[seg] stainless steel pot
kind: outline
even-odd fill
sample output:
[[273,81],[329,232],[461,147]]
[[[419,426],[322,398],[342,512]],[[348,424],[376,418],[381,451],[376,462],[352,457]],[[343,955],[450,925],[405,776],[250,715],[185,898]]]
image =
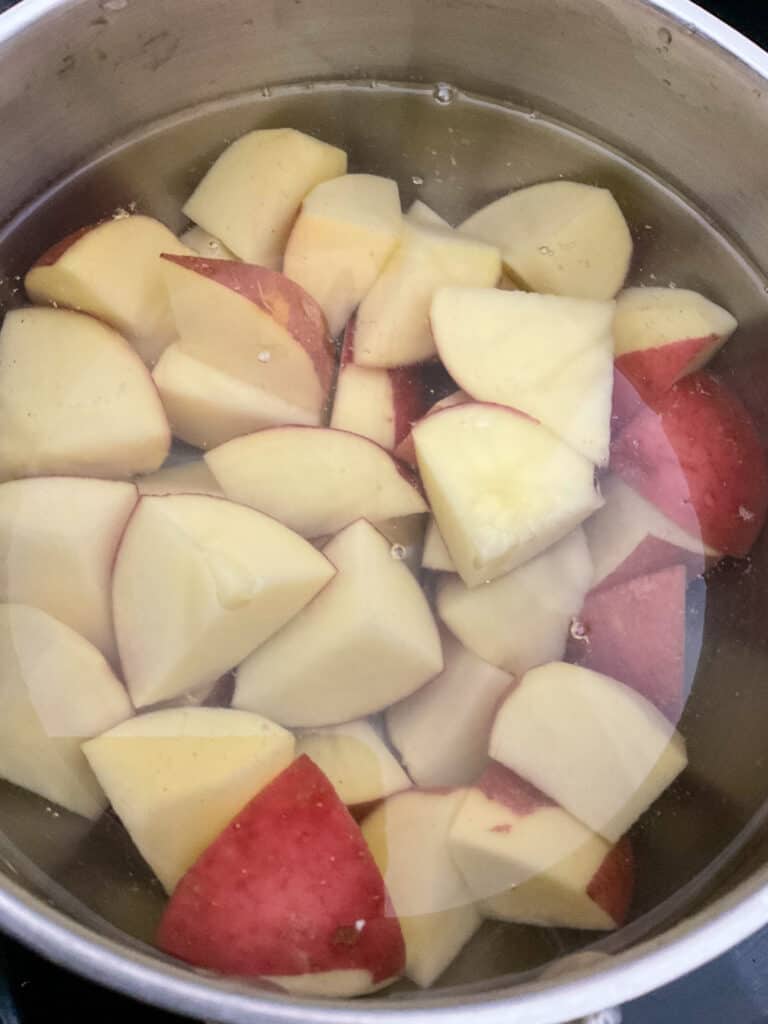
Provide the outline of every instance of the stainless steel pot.
[[[768,137],[768,55],[684,0],[256,0],[26,0],[0,18],[0,223],[107,145],[178,111],[278,83],[377,80],[411,84],[444,82],[557,119],[618,150],[692,200],[702,213],[700,234],[688,234],[669,203],[668,250],[740,307],[741,339],[721,367],[761,405],[763,392],[754,371],[768,312],[768,300],[759,299],[768,270],[768,175],[762,138]],[[104,984],[185,1014],[223,1021],[312,1021],[318,1024],[372,1024],[399,1018],[554,1024],[633,998],[702,964],[768,921],[768,830],[765,826],[768,782],[764,761],[768,723],[764,624],[768,603],[768,544],[761,544],[748,568],[725,569],[708,594],[705,642],[694,698],[684,724],[691,745],[693,773],[666,809],[666,831],[648,834],[646,855],[661,877],[647,883],[639,919],[615,938],[542,971],[542,956],[531,957],[532,970],[503,978],[505,940],[490,932],[444,989],[431,994],[402,993],[364,1001],[315,1003],[269,993],[170,963],[141,939],[146,908],[157,906],[159,895],[106,826],[85,845],[82,823],[63,819],[19,791],[0,789],[1,858],[0,926],[49,957]],[[182,116],[176,129],[148,135],[148,144],[124,147],[58,191],[58,201],[35,209],[11,233],[0,234],[0,300],[16,301],[17,279],[32,257],[66,229],[138,195],[172,223],[178,203],[149,192],[158,175],[182,193],[223,136],[204,137]],[[368,108],[359,102],[328,107],[335,136],[353,132]],[[713,226],[739,246],[739,260],[721,262],[702,241]],[[235,131],[248,115],[225,105],[206,108],[216,123]],[[497,188],[478,165],[481,192]],[[284,109],[294,109],[300,91],[286,94]],[[415,123],[398,127],[405,143]]]

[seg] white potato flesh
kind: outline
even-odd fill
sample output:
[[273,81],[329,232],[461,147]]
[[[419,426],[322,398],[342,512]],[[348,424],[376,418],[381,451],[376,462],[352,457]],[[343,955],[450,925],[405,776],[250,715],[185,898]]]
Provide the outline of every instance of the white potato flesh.
[[366,174],[347,174],[321,183],[306,196],[287,243],[282,272],[303,287],[322,307],[331,332],[334,336],[340,333],[351,315],[374,284],[385,262],[397,244],[402,232],[402,217],[397,183],[392,179]]
[[38,609],[18,604],[0,604],[0,776],[84,817],[96,819],[105,808],[108,801],[82,753],[81,743],[129,718],[134,712],[123,686],[101,653],[90,643],[67,626]]
[[611,331],[615,303],[489,289],[467,288],[445,288],[436,293],[431,310],[431,323],[440,357],[454,380],[474,399],[509,406],[534,417],[595,464],[603,465],[608,461],[613,380],[613,339]]
[[116,331],[90,316],[68,310],[32,307],[7,312],[0,330],[0,470],[0,480],[39,475],[69,475],[115,478],[127,478],[159,469],[168,454],[171,438],[167,420],[151,376],[134,349]]
[[529,671],[501,706],[492,732],[489,750],[491,756],[542,790],[584,824],[610,841],[618,840],[684,769],[687,763],[684,740],[658,710],[635,691],[613,679],[587,669],[555,661]]
[[569,533],[603,504],[595,486],[593,464],[535,421],[515,411],[495,405],[470,403],[441,411],[416,423],[413,432],[420,472],[436,523],[461,577],[469,587],[488,582],[526,562]]
[[294,741],[291,733],[256,715],[230,709],[189,707],[155,711],[137,717],[84,744],[84,753],[132,840],[168,892],[172,892],[181,877],[247,803],[294,759]]
[[275,269],[279,267],[291,227],[303,199],[318,183],[346,173],[347,157],[343,151],[293,129],[282,128],[257,130],[246,134],[226,148],[203,178],[184,206],[184,212],[191,220],[218,239],[243,260]]
[[590,299],[611,299],[620,290],[628,272],[632,254],[632,239],[627,223],[617,202],[608,190],[570,181],[560,180],[535,185],[513,192],[493,202],[470,217],[460,227],[461,231],[500,247],[506,267],[519,282],[532,291]]
[[142,497],[132,517],[119,549],[113,579],[113,604],[116,635],[125,679],[136,706],[143,707],[211,686],[300,610],[334,575],[333,565],[309,543],[270,517],[223,499],[205,495],[175,494]]
[[387,889],[400,922],[406,946],[406,975],[421,987],[428,987],[438,978],[480,926],[481,918],[462,876],[453,862],[448,847],[448,830],[463,798],[464,790],[456,789],[445,792],[409,791],[389,797],[362,824],[363,835],[384,878]]
[[207,453],[206,462],[228,498],[251,506],[273,516],[304,536],[312,538],[333,534],[361,517],[373,522],[423,513],[427,508],[425,501],[388,452],[368,439],[348,432],[330,429],[285,426],[262,431],[231,441]]
[[294,620],[246,659],[237,671],[234,706],[256,711],[286,726],[308,727],[346,722],[377,711],[409,695],[440,672],[443,666],[440,638],[425,595],[405,564],[393,556],[390,543],[366,521],[360,519],[337,535],[323,550],[338,572],[332,581]]
[[457,576],[444,576],[438,581],[436,605],[441,619],[463,644],[484,660],[520,677],[532,667],[564,657],[571,620],[581,611],[586,594],[592,586],[593,566],[583,529],[579,528],[518,568],[482,586],[469,588]]

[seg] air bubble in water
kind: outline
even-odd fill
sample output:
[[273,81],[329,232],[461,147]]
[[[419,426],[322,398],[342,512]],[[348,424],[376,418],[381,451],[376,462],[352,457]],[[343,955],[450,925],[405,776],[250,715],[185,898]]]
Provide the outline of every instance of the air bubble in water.
[[422,186],[424,183],[424,178],[419,175],[413,175],[411,179],[412,183],[416,186]]
[[454,101],[456,93],[455,88],[447,83],[440,82],[436,85],[433,91],[433,97],[436,102],[442,105],[448,105]]
[[673,40],[672,33],[665,27],[661,27],[658,31],[658,37],[660,41],[663,46],[670,46]]
[[121,11],[127,8],[128,4],[128,0],[102,0],[100,5],[103,10],[113,13]]
[[400,561],[405,558],[407,553],[405,547],[401,544],[397,543],[392,545],[391,550],[391,555],[393,559]]
[[535,110],[531,110],[527,115],[530,120],[536,120],[540,118],[540,116],[539,112]]
[[264,363],[268,363],[271,359],[271,352],[265,350],[258,353],[257,358],[259,362]]
[[268,98],[272,96],[272,91],[270,87],[267,86],[262,88],[261,94],[264,98]]
[[539,253],[545,256],[549,256],[553,254],[553,250],[549,247],[545,245],[539,246]]

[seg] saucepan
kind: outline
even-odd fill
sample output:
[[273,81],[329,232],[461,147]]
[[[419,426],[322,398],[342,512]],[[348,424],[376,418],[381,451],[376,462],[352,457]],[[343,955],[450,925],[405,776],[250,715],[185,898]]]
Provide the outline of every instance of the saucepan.
[[[507,190],[560,176],[611,188],[628,218],[634,239],[633,283],[698,288],[736,314],[740,330],[713,366],[749,408],[767,439],[768,365],[764,353],[768,314],[768,192],[763,138],[768,137],[768,55],[687,0],[160,0],[23,0],[0,17],[0,304],[9,309],[21,303],[20,278],[41,252],[71,231],[122,209],[151,213],[178,234],[184,227],[181,205],[225,144],[254,127],[295,127],[348,151],[351,168],[395,177],[405,203],[420,197],[454,223]],[[357,1000],[310,998],[188,967],[156,950],[151,940],[165,897],[112,815],[93,823],[8,784],[0,785],[0,928],[49,958],[100,983],[187,1016],[238,1023],[264,1021],[358,1024],[400,1020],[562,1022],[598,1012],[649,991],[708,961],[768,922],[768,686],[768,538],[762,537],[746,559],[726,560],[688,589],[689,657],[693,688],[679,727],[688,744],[689,766],[632,834],[639,877],[629,924],[607,935],[486,923],[437,985],[422,992],[407,984]]]

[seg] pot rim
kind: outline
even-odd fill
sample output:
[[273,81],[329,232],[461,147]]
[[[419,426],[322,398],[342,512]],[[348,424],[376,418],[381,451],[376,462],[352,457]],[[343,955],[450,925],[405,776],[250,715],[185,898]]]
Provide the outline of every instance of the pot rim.
[[[206,1017],[227,1024],[267,1021],[283,1024],[345,1024],[396,1024],[405,1010],[416,1024],[437,1020],[442,1024],[464,1024],[468,1009],[480,1024],[499,1024],[513,1012],[515,1024],[556,1024],[631,1000],[667,983],[719,956],[768,923],[768,864],[712,904],[662,933],[598,964],[585,965],[562,980],[540,978],[494,993],[437,996],[413,1005],[408,998],[318,1002],[310,999],[258,991],[242,982],[188,969],[162,956],[103,936],[68,917],[0,871],[0,922],[7,933],[49,959],[92,980],[130,996],[196,1018]],[[731,27],[688,0],[639,0],[643,5],[694,31],[768,81],[768,54]],[[0,16],[0,47],[47,16],[78,0],[23,0]]]

